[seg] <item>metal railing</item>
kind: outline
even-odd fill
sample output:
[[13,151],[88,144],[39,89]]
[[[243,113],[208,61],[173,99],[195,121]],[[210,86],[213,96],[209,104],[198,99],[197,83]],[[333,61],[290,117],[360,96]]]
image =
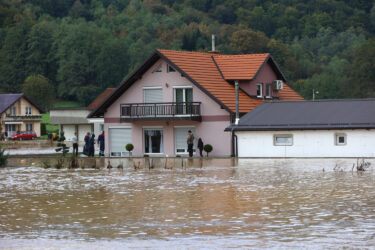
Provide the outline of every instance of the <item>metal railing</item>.
[[9,121],[26,120],[41,120],[42,118],[42,116],[40,115],[14,115],[6,114],[5,119],[4,117],[4,121]]
[[200,116],[200,108],[201,102],[166,102],[164,103],[135,103],[121,104],[120,106],[121,118],[139,118],[158,117],[195,116]]

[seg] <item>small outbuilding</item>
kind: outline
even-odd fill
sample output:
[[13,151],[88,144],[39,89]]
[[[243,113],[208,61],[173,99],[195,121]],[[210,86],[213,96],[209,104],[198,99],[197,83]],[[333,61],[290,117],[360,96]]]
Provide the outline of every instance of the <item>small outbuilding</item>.
[[375,99],[361,99],[357,100],[327,100],[305,101],[275,101],[263,103],[241,118],[237,125],[233,124],[226,129],[226,131],[232,131],[237,139],[237,155],[240,157],[375,157]]

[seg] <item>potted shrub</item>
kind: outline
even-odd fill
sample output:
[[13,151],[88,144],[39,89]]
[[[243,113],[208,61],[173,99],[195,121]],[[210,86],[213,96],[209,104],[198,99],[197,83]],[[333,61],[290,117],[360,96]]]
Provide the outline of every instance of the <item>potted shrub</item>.
[[208,156],[208,155],[213,149],[212,145],[208,144],[204,145],[204,148],[203,148],[206,153],[207,153],[207,158]]
[[131,152],[134,148],[133,144],[130,143],[126,145],[125,148],[129,153],[129,156],[133,155],[132,154],[132,152]]

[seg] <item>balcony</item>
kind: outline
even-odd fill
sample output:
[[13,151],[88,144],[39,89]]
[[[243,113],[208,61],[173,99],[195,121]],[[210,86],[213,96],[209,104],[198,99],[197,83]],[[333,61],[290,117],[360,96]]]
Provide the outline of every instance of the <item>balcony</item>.
[[120,104],[120,121],[123,122],[139,121],[162,120],[180,120],[201,121],[200,107],[201,103],[199,102],[168,102],[164,103],[138,103]]
[[2,120],[5,122],[13,122],[20,121],[18,122],[27,121],[40,121],[42,120],[42,116],[40,115],[14,115],[6,114],[5,118]]

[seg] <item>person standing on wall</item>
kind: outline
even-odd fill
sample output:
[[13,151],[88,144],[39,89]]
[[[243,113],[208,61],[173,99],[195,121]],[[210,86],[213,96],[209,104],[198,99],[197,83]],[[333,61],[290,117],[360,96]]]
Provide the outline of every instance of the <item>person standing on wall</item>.
[[198,148],[200,152],[200,157],[203,157],[202,151],[203,153],[204,144],[201,138],[199,138],[197,148],[198,146]]
[[193,147],[194,139],[194,135],[193,135],[191,130],[189,130],[188,133],[187,141],[188,147],[189,157],[192,157],[193,155]]
[[93,157],[94,156],[95,148],[94,146],[95,142],[95,134],[92,134],[91,138],[89,140],[89,146],[88,150],[89,148],[88,153],[89,151],[88,156],[91,157],[89,156]]
[[86,155],[90,154],[89,153],[89,146],[90,134],[88,131],[86,135],[84,138],[85,145],[84,146],[83,153]]
[[104,131],[101,131],[103,132],[99,135],[97,140],[100,148],[99,151],[100,149],[99,153],[99,156],[104,156],[105,142]]
[[75,132],[73,138],[72,136],[73,150],[73,156],[78,156],[78,141],[77,132]]

